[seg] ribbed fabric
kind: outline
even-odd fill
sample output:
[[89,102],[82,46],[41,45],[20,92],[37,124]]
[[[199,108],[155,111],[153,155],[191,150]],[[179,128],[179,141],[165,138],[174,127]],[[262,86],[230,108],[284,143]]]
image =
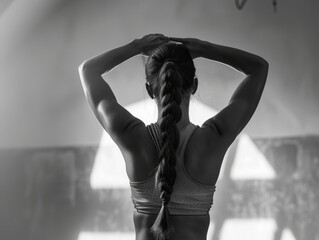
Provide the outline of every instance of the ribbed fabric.
[[[187,174],[184,164],[184,154],[186,146],[190,138],[198,126],[190,124],[180,132],[180,143],[176,152],[177,160],[176,167],[177,175],[168,207],[171,215],[207,215],[213,203],[213,196],[216,188],[215,186],[205,185],[197,182]],[[139,212],[149,214],[158,214],[161,207],[160,192],[155,187],[155,175],[157,168],[157,166],[151,173],[149,178],[143,181],[137,182],[130,182],[133,203],[135,208]],[[160,136],[161,132],[157,124],[152,124],[147,127],[157,149],[160,153]]]

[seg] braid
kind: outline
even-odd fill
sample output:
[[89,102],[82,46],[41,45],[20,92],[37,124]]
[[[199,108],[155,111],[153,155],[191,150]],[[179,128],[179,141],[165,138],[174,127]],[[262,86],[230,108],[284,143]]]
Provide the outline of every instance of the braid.
[[187,47],[182,44],[168,43],[162,45],[155,49],[149,57],[146,64],[145,69],[147,83],[147,90],[151,97],[155,97],[157,101],[158,106],[161,110],[159,117],[159,124],[161,135],[161,151],[159,155],[159,162],[156,177],[155,187],[159,190],[162,203],[162,207],[150,231],[154,234],[155,239],[160,240],[166,240],[170,238],[173,228],[168,207],[176,178],[176,151],[178,147],[180,138],[176,123],[182,118],[182,111],[180,105],[182,101],[182,95],[189,96],[193,87],[195,72],[194,64],[190,53]]
[[169,238],[173,230],[173,227],[169,218],[170,216],[169,211],[167,206],[170,201],[170,197],[173,191],[173,187],[176,177],[176,172],[175,168],[176,162],[176,153],[175,153],[179,143],[179,133],[176,124],[181,118],[182,112],[180,106],[182,99],[181,89],[182,85],[182,79],[178,71],[176,64],[171,61],[168,61],[163,64],[159,74],[159,103],[162,107],[159,125],[160,124],[162,149],[159,158],[159,164],[156,176],[156,187],[161,193],[160,197],[162,202],[162,207],[151,229],[157,240],[165,240]]

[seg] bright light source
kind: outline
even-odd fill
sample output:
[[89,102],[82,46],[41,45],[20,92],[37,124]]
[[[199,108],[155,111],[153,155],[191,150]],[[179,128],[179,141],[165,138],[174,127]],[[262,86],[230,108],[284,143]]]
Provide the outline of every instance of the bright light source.
[[281,240],[296,240],[296,239],[291,231],[291,230],[286,228],[286,230],[285,228],[282,234]]
[[274,179],[276,175],[274,170],[265,157],[260,151],[249,137],[248,135],[242,134],[239,139],[239,143],[238,144],[234,161],[231,172],[231,178],[234,179],[246,179],[244,180],[251,179]]
[[78,240],[119,240],[130,240],[135,239],[135,233],[133,232],[92,232],[81,232],[79,235]]
[[236,240],[240,239],[251,240],[266,240],[273,239],[273,235],[276,228],[276,223],[274,219],[230,219],[226,220],[221,230],[221,240]]

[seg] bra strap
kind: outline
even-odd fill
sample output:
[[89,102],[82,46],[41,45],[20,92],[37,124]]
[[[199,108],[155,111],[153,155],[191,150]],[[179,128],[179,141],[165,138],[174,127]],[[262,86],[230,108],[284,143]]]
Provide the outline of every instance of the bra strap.
[[[190,125],[186,132],[186,137],[183,142],[183,145],[181,147],[180,158],[181,156],[184,161],[184,155],[186,147],[191,137],[194,134],[195,130],[200,126],[196,125]],[[184,162],[183,160],[183,164],[184,166]]]
[[158,125],[153,123],[149,125],[148,124],[147,128],[152,139],[159,154],[161,152],[161,148],[160,137],[161,133]]

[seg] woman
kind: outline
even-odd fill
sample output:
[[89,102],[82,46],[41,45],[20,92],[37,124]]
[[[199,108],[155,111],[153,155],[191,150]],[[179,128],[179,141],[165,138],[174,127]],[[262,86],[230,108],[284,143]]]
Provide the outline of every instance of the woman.
[[[264,88],[268,70],[268,63],[260,57],[237,49],[218,45],[197,39],[189,38],[170,38],[160,34],[149,34],[126,45],[101,54],[84,62],[79,69],[82,84],[88,101],[97,119],[119,147],[125,159],[127,174],[130,181],[133,202],[136,210],[134,214],[134,222],[137,240],[163,239],[205,240],[210,220],[208,213],[213,201],[215,187],[224,155],[227,149],[251,118],[257,106]],[[195,75],[194,59],[200,57],[206,58],[226,64],[240,71],[246,75],[235,91],[226,107],[199,127],[191,123],[189,119],[189,104],[190,96],[196,92],[198,81]],[[109,85],[102,79],[101,75],[108,72],[121,63],[137,54],[145,54],[149,56],[145,67],[146,77],[146,88],[149,95],[156,101],[158,109],[158,119],[156,123],[147,126],[140,120],[134,117],[118,103]]]

